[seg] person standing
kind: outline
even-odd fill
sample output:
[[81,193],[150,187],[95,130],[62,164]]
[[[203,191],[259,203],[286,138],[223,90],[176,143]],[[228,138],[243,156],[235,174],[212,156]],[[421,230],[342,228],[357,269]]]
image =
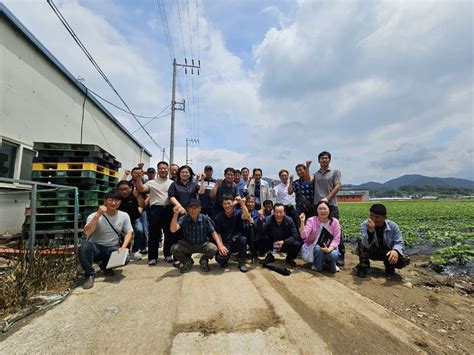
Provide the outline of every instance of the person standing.
[[[313,177],[314,187],[314,205],[321,201],[328,202],[331,212],[331,216],[339,220],[340,219],[338,205],[336,195],[340,191],[341,183],[341,173],[339,170],[330,168],[331,158],[331,153],[324,151],[318,154],[318,160],[320,167]],[[345,255],[345,247],[342,234],[339,247],[338,247],[340,255],[336,265],[342,266],[344,265]],[[309,174],[309,166],[311,165],[311,161],[307,161],[307,166],[306,173]]]
[[299,179],[293,181],[292,177],[290,177],[290,184],[288,187],[288,194],[295,193],[296,207],[296,214],[299,215],[304,212],[307,220],[310,217],[314,216],[314,186],[311,176],[305,172],[309,171],[309,165],[299,164],[295,166],[295,171]]
[[279,177],[281,182],[275,186],[275,182],[276,181],[272,180],[272,186],[271,193],[277,203],[283,204],[285,208],[285,212],[286,216],[292,218],[296,226],[298,226],[299,220],[294,207],[295,203],[295,193],[289,193],[290,187],[291,185],[289,177],[289,172],[283,168],[279,173]]
[[247,188],[248,194],[255,195],[255,209],[260,210],[262,205],[264,201],[269,200],[273,200],[271,195],[270,188],[267,182],[262,179],[263,174],[262,169],[256,167],[253,171],[253,175],[249,179]]
[[215,215],[223,211],[222,204],[224,194],[225,195],[230,195],[234,199],[239,195],[238,186],[234,181],[234,169],[229,167],[224,170],[224,180],[218,179],[214,187],[210,192],[210,196],[215,199],[215,212],[214,210]]
[[215,187],[216,181],[213,177],[213,167],[207,164],[204,168],[204,178],[200,180],[200,184],[205,184],[205,190],[203,194],[199,196],[201,204],[201,213],[208,216],[212,219],[214,219],[214,206],[215,202],[210,195],[211,190]]
[[172,262],[170,248],[172,240],[172,235],[170,231],[170,224],[172,215],[172,211],[168,195],[168,191],[173,182],[168,176],[169,163],[161,161],[157,164],[158,174],[156,179],[143,184],[141,177],[137,177],[135,181],[138,193],[149,192],[149,233],[148,256],[148,265],[152,266],[157,264],[159,243],[163,230],[164,238],[164,244],[163,251],[166,262]]

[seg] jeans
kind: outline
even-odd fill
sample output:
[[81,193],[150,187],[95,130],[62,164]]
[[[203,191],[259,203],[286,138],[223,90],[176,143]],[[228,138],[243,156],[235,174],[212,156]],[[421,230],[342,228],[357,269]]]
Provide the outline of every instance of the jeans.
[[327,266],[329,272],[336,273],[336,262],[339,257],[339,253],[337,249],[332,250],[329,254],[322,251],[320,245],[315,245],[313,250],[314,260],[314,266],[316,271],[320,272],[323,270],[323,266]]
[[190,259],[193,253],[203,253],[206,257],[210,259],[216,255],[217,251],[217,247],[214,243],[206,242],[199,244],[192,244],[184,240],[180,240],[171,247],[171,252],[176,259],[183,263],[187,260]]
[[148,243],[149,237],[149,219],[150,211],[148,205],[144,210],[140,217],[141,222],[143,227],[143,236],[139,245],[139,249],[146,249]]
[[247,245],[247,238],[241,234],[236,234],[231,240],[227,240],[223,241],[224,246],[228,249],[229,253],[225,256],[221,255],[218,252],[216,255],[216,259],[217,263],[222,264],[227,263],[232,253],[238,252],[238,257],[239,261],[245,261],[246,257]]
[[106,246],[87,241],[80,246],[78,256],[81,266],[85,272],[86,277],[90,276],[94,276],[96,273],[93,267],[93,262],[100,262],[99,266],[104,271],[110,258],[111,253],[119,249],[119,245],[113,246]]
[[134,253],[138,251],[143,248],[142,247],[143,239],[145,238],[144,233],[145,229],[141,218],[137,218],[133,223],[134,237],[133,241],[132,252]]

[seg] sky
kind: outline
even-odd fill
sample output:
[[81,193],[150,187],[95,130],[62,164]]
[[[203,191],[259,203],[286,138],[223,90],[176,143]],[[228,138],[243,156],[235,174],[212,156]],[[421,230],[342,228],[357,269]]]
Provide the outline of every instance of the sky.
[[[176,111],[175,162],[185,164],[186,138],[198,141],[189,143],[190,164],[196,172],[202,172],[204,165],[213,165],[216,176],[222,176],[226,167],[262,167],[265,177],[276,178],[281,168],[294,172],[295,164],[313,160],[312,172],[318,167],[317,156],[320,151],[332,152],[331,167],[341,170],[343,184],[356,184],[372,181],[382,182],[406,174],[474,179],[474,91],[473,1],[383,1],[155,0],[54,0],[55,4],[130,107],[137,114],[154,117],[171,103],[172,57],[181,63],[200,60],[200,75],[178,69],[177,101],[186,100],[186,111]],[[76,78],[82,78],[89,88],[122,107],[121,103],[83,54],[45,1],[4,0],[4,4],[62,63]],[[170,116],[154,119],[139,119],[160,146],[153,143],[130,115],[104,104],[119,120],[153,154],[152,166],[162,159],[161,146],[169,156],[170,134]]]

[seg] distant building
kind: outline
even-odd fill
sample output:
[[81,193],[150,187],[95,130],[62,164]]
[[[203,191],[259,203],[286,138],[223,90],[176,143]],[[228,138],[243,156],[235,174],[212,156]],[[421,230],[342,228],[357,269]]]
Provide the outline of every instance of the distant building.
[[369,192],[368,190],[342,190],[338,192],[337,197],[337,201],[340,202],[365,202],[369,201],[370,197]]
[[[49,142],[91,144],[98,145],[116,157],[122,164],[122,169],[131,168],[141,161],[148,167],[150,163],[151,153],[135,138],[125,128],[59,61],[4,5],[0,2],[0,88],[1,92],[0,111],[0,177],[27,180],[31,180],[32,161],[36,153],[33,149],[33,142]],[[7,232],[14,233],[20,231],[24,209],[29,202],[27,186],[0,183],[0,234]]]

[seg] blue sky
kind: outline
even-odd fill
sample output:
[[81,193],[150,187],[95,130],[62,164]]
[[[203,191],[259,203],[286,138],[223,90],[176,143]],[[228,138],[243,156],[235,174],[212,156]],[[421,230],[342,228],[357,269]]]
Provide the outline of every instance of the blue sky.
[[[135,113],[153,115],[161,111],[171,100],[171,60],[158,5],[164,3],[175,56],[181,63],[185,56],[201,57],[201,76],[179,74],[178,100],[187,99],[187,113],[177,112],[175,158],[180,165],[185,163],[185,137],[201,140],[190,149],[194,170],[199,171],[209,162],[219,176],[225,167],[262,167],[265,176],[276,177],[281,167],[292,171],[297,163],[315,159],[319,151],[328,150],[333,154],[332,165],[342,171],[343,183],[382,182],[404,174],[417,173],[432,176],[474,178],[473,57],[473,2],[466,1],[358,1],[179,0],[175,1],[135,0],[56,0],[55,3]],[[87,86],[118,104],[118,100],[98,75],[45,2],[17,0],[4,3],[75,76],[84,78]],[[169,151],[169,116],[152,121],[147,127],[157,141]],[[134,133],[154,155],[153,164],[161,158],[159,150],[142,131]],[[132,133],[139,125],[125,114],[109,108]]]

